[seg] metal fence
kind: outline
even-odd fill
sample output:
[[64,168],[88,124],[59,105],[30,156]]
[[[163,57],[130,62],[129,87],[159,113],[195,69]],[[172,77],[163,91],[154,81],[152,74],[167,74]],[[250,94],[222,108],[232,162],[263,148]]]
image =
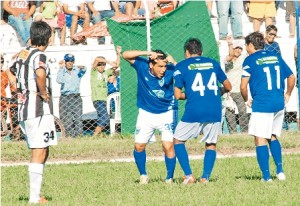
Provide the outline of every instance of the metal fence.
[[[48,63],[50,67],[53,84],[52,89],[57,130],[61,137],[75,137],[85,135],[93,135],[97,127],[97,111],[103,114],[108,113],[108,119],[103,127],[102,134],[118,133],[127,134],[133,134],[137,115],[136,98],[136,76],[135,71],[125,60],[121,60],[120,72],[113,77],[108,73],[98,74],[92,78],[94,60],[101,55],[108,60],[115,61],[116,55],[113,46],[101,46],[97,49],[86,46],[79,46],[71,49],[57,52],[53,49],[47,50]],[[183,45],[186,39],[190,37],[197,37],[201,39],[204,50],[203,55],[215,59],[220,62],[233,84],[238,84],[240,77],[239,71],[234,73],[229,62],[225,64],[224,60],[228,53],[227,41],[216,41],[216,33],[204,2],[192,1],[161,17],[148,21],[140,20],[124,23],[119,23],[108,19],[107,22],[114,45],[121,45],[123,50],[139,50],[160,49],[170,54],[178,61],[184,60]],[[247,133],[250,112],[241,98],[238,91],[223,95],[224,102],[223,117],[223,134]],[[80,69],[76,78],[80,79],[80,95],[62,96],[61,92],[64,86],[56,82],[60,61],[66,53],[72,53],[75,57],[75,65],[86,67],[86,71],[81,78]],[[14,99],[13,95],[11,99],[1,97],[1,136],[10,136],[13,140],[22,138],[18,129],[18,123],[14,117],[16,113]],[[283,128],[289,130],[298,130],[297,121],[299,121],[299,95],[296,87],[293,93],[292,101],[287,108]],[[93,78],[97,83],[100,92],[103,102],[95,102],[92,98],[91,82]],[[294,44],[289,40],[279,39],[283,56],[294,48]],[[293,56],[285,61],[296,71],[296,62]],[[108,89],[117,87],[113,96],[108,99]],[[108,84],[114,77],[120,78],[120,84]],[[184,102],[180,101],[180,116],[184,109]],[[99,122],[105,119],[105,115],[99,118]],[[105,67],[109,70],[110,66],[108,62]],[[296,21],[299,22],[299,14]]]

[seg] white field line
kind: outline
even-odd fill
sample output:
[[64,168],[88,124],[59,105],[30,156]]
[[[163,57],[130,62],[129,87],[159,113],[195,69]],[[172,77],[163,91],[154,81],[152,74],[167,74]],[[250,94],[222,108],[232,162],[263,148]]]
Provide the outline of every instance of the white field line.
[[[109,162],[115,163],[122,162],[134,162],[134,158],[116,158],[114,159],[94,160],[72,160],[52,161],[47,161],[46,165],[51,165],[70,164],[79,164],[90,163]],[[256,153],[252,152],[254,153],[240,153],[225,155],[221,154],[217,154],[217,159],[233,158],[251,157],[255,157]],[[25,166],[29,164],[28,162],[22,162],[18,163],[1,163],[0,166],[3,167],[23,166]],[[164,161],[164,157],[147,157],[147,161]],[[192,160],[203,159],[204,155],[189,155],[189,159]],[[283,152],[283,155],[296,154],[300,154],[300,151],[295,151],[291,152]]]

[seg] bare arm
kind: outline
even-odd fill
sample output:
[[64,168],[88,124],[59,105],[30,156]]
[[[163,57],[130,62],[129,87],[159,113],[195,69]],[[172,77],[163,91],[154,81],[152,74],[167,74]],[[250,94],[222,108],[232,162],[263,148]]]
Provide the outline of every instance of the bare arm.
[[290,75],[287,79],[287,88],[284,96],[285,100],[285,103],[288,103],[289,100],[292,92],[294,88],[295,84],[295,75],[294,74]]
[[249,80],[249,77],[243,77],[241,80],[240,88],[241,94],[245,102],[249,101],[248,100],[248,88],[247,88]]
[[46,73],[44,68],[42,67],[41,67],[36,70],[36,79],[37,85],[39,89],[40,96],[46,101],[48,102],[50,99],[50,97],[48,93],[47,94],[46,85]]
[[156,57],[157,59],[157,53],[149,51],[145,51],[133,50],[129,50],[124,52],[123,53],[123,58],[131,64],[133,64],[135,62],[135,58],[139,56],[150,56],[150,57],[155,59]]
[[181,91],[183,90],[177,87],[174,87],[174,95],[177,100],[185,100],[186,98],[185,93]]

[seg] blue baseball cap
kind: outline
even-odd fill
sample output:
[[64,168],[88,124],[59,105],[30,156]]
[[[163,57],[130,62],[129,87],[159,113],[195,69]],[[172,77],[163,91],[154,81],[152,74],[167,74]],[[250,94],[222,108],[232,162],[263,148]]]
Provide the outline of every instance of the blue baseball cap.
[[69,53],[70,54],[65,54],[64,59],[66,62],[74,62],[75,60],[75,56],[73,54]]

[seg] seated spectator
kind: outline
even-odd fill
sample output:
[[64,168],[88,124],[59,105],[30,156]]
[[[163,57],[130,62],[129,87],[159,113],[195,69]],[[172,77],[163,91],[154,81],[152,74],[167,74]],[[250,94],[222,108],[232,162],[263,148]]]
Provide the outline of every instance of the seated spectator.
[[232,101],[226,108],[225,117],[228,123],[228,127],[230,134],[237,132],[237,126],[236,115],[238,112],[238,120],[240,127],[240,132],[244,133],[248,132],[249,117],[246,111],[246,105],[240,92],[240,87],[242,71],[243,71],[242,66],[243,62],[247,55],[242,54],[243,48],[243,43],[239,40],[235,40],[233,41],[230,35],[227,40],[229,50],[229,54],[225,60],[225,68],[226,74],[229,80],[232,84],[232,90],[228,93],[226,93],[227,97],[226,101]]
[[141,0],[126,1],[122,0],[115,0],[119,5],[118,11],[116,11],[117,13],[120,12],[129,16],[130,17],[134,17],[143,16],[145,12],[145,10],[143,9],[141,9]]
[[[295,36],[296,18],[295,3],[294,1],[293,1],[286,1],[286,10],[287,14],[289,17],[289,30],[290,34],[289,36],[290,38],[294,38]],[[300,6],[300,1],[298,1],[298,5]]]
[[251,17],[253,21],[253,28],[254,32],[259,32],[260,30],[261,25],[263,21],[265,22],[265,26],[272,25],[273,23],[273,19],[276,15],[276,11],[275,2],[274,0],[266,0],[264,1],[250,0],[249,5],[249,17]]
[[35,3],[34,1],[20,0],[11,0],[7,1],[3,1],[3,9],[7,12],[9,13],[8,20],[8,24],[12,26],[20,37],[21,42],[21,46],[26,46],[26,44],[29,44],[28,39],[29,41],[30,35],[30,28],[32,21],[32,16],[34,13],[36,9]]
[[62,86],[60,90],[61,94],[59,102],[59,110],[60,118],[64,125],[67,136],[76,137],[82,134],[83,130],[83,125],[81,120],[82,112],[82,100],[80,94],[80,85],[82,76],[86,73],[86,66],[75,66],[74,64],[75,60],[75,56],[72,54],[66,54],[63,61],[62,59],[59,63],[60,68],[57,75],[56,82]]
[[158,0],[157,5],[157,7],[155,11],[155,17],[158,17],[168,13],[174,10],[176,7],[178,3],[178,1],[162,0]]
[[216,18],[216,16],[212,14],[213,2],[213,0],[206,0],[206,2],[207,8],[211,19],[212,18]]
[[[107,107],[106,103],[107,99],[107,91],[108,93],[107,85],[109,77],[112,73],[114,69],[115,70],[119,67],[120,61],[121,47],[117,47],[117,58],[116,62],[112,62],[105,59],[105,57],[99,56],[95,58],[92,68],[90,82],[91,80],[92,101],[97,113],[97,125],[95,130],[93,134],[94,136],[98,135],[102,133],[104,128],[109,124],[109,115],[107,112]],[[112,67],[108,69],[104,69],[108,63]]]
[[242,22],[243,6],[243,1],[229,0],[227,1],[216,1],[218,15],[219,35],[219,39],[222,40],[226,40],[228,33],[228,24],[229,16],[230,16],[231,21],[231,26],[232,34],[234,39],[242,39],[243,37],[243,26]]
[[[97,1],[93,0],[87,0],[88,4],[87,2],[88,7],[92,13],[92,20],[93,24],[95,24],[102,21],[106,18],[110,18],[114,16],[115,14],[115,10],[117,9],[118,11],[118,3],[108,0]],[[105,42],[105,37],[101,37],[97,39],[99,44],[104,44]],[[111,8],[111,4],[114,8],[114,9]]]
[[[82,29],[88,28],[90,23],[90,19],[89,14],[85,5],[85,0],[60,0],[63,4],[63,8],[64,12],[66,15],[66,26],[71,29],[70,30],[71,45],[73,45],[81,42],[77,42],[73,40],[73,37],[77,30],[78,24],[84,28]],[[86,41],[82,43],[86,44]]]
[[58,21],[57,19],[58,15],[63,13],[63,9],[59,2],[56,0],[50,0],[46,1],[43,1],[40,7],[40,11],[42,15],[43,19],[43,21],[47,22],[51,27],[52,29],[51,44],[49,45],[53,45],[54,43],[55,37],[54,33],[56,28],[59,28],[60,30],[60,44],[61,46],[66,45],[65,43],[66,27],[65,23],[62,25],[58,25]]
[[275,39],[277,35],[277,27],[274,25],[270,25],[266,27],[265,42],[264,50],[265,48],[265,50],[273,52],[277,54],[281,54],[281,51],[279,45],[275,40]]

